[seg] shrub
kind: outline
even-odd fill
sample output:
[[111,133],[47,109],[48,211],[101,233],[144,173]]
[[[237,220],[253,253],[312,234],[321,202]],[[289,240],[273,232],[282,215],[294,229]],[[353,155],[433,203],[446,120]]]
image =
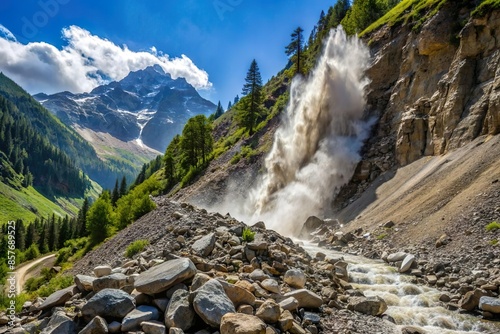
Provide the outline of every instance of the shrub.
[[125,254],[126,257],[131,258],[135,255],[142,251],[148,244],[149,246],[149,241],[147,240],[137,240],[133,242],[127,247]]
[[253,241],[255,236],[255,232],[254,232],[249,228],[244,226],[242,236],[243,241],[247,242],[251,242]]
[[25,260],[28,261],[36,258],[40,256],[40,252],[36,244],[33,243],[25,252],[24,254],[25,256]]
[[498,229],[500,229],[500,223],[496,222],[498,221],[493,221],[495,222],[492,222],[485,227],[486,231],[490,232],[494,231]]

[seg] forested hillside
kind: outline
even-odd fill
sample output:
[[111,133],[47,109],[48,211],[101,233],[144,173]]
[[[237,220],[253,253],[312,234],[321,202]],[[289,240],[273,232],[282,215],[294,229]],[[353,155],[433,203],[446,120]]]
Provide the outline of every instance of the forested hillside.
[[92,179],[105,187],[111,188],[116,178],[121,177],[122,173],[121,167],[119,161],[107,164],[98,158],[96,153],[92,146],[74,131],[66,126],[42,106],[18,85],[0,72],[0,96],[7,100],[16,107],[17,113],[22,115],[31,125],[34,131],[43,136],[53,145],[66,154],[78,169],[79,168]]

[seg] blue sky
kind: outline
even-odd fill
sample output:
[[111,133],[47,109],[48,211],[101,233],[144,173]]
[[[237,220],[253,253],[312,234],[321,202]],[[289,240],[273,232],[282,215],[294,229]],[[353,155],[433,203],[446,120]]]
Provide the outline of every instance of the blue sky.
[[[86,41],[86,46],[92,45],[90,35],[109,41],[121,47],[125,45],[133,52],[151,52],[152,47],[174,59],[184,55],[194,63],[193,81],[198,82],[199,93],[215,102],[221,100],[224,106],[241,92],[244,77],[253,57],[258,61],[264,82],[284,67],[288,61],[283,49],[289,41],[292,30],[298,26],[304,27],[306,39],[322,11],[334,4],[334,0],[316,0],[300,1],[282,0],[274,1],[252,0],[161,0],[140,1],[136,0],[109,1],[101,0],[2,0],[0,4],[0,23],[14,35],[17,44],[12,48],[14,54],[22,54],[28,65],[34,54],[54,55],[71,41]],[[51,73],[65,72],[59,68],[56,72],[47,68],[28,72],[22,61],[17,67],[5,68],[1,66],[9,62],[8,55],[0,53],[0,69],[9,74],[11,70],[18,82],[23,75],[30,77],[22,82],[31,93],[50,90],[86,90],[88,86],[75,86],[63,78],[51,87],[49,82],[37,84],[37,80]],[[24,54],[19,44],[25,45],[39,42],[45,42],[56,48],[55,50],[39,43],[35,51],[30,49],[31,54]],[[187,59],[172,63],[172,66],[184,66],[179,75],[193,68]],[[63,39],[63,29],[75,26],[82,30],[74,30]],[[71,51],[62,55],[60,63],[69,62],[67,55],[76,53]],[[113,72],[110,78],[120,78],[120,74]],[[134,64],[127,68],[132,70],[141,65]],[[208,76],[209,85],[203,75],[203,70]],[[77,47],[79,53],[87,49]],[[82,37],[82,31],[90,33]],[[95,56],[91,55],[88,59],[94,60]],[[90,86],[99,82],[91,82]]]

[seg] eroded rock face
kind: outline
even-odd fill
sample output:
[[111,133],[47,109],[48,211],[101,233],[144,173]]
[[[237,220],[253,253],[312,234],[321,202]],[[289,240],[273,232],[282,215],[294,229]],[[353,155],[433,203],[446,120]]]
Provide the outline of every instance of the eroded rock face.
[[[380,118],[374,135],[369,141],[367,150],[353,178],[355,185],[371,180],[395,165],[403,166],[411,163],[424,156],[439,155],[461,147],[481,135],[494,135],[500,133],[500,70],[498,65],[500,61],[500,12],[494,11],[479,19],[470,19],[469,10],[454,2],[448,2],[437,14],[425,22],[419,31],[414,33],[409,26],[385,27],[368,36],[373,60],[367,74],[371,81],[368,97],[369,113]],[[344,192],[356,192],[345,188]],[[466,23],[461,27],[457,22]]]

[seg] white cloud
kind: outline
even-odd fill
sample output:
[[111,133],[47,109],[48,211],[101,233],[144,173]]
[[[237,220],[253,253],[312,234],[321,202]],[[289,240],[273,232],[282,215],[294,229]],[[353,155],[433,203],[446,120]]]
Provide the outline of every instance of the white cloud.
[[14,35],[4,26],[1,23],[0,26],[0,38],[3,38],[12,41],[16,41],[16,39]]
[[126,45],[119,46],[110,41],[91,34],[90,32],[77,26],[73,26],[63,29],[62,34],[67,43],[61,50],[45,42],[35,42],[24,45],[18,42],[9,30],[0,25],[0,70],[31,93],[53,93],[67,90],[73,92],[87,92],[99,85],[114,80],[121,80],[131,71],[136,71],[158,63],[166,72],[171,74],[173,78],[183,77],[197,89],[209,89],[213,85],[209,82],[207,72],[199,68],[186,55],[176,58],[172,58],[158,50],[153,46],[149,52],[136,52],[129,49]]

